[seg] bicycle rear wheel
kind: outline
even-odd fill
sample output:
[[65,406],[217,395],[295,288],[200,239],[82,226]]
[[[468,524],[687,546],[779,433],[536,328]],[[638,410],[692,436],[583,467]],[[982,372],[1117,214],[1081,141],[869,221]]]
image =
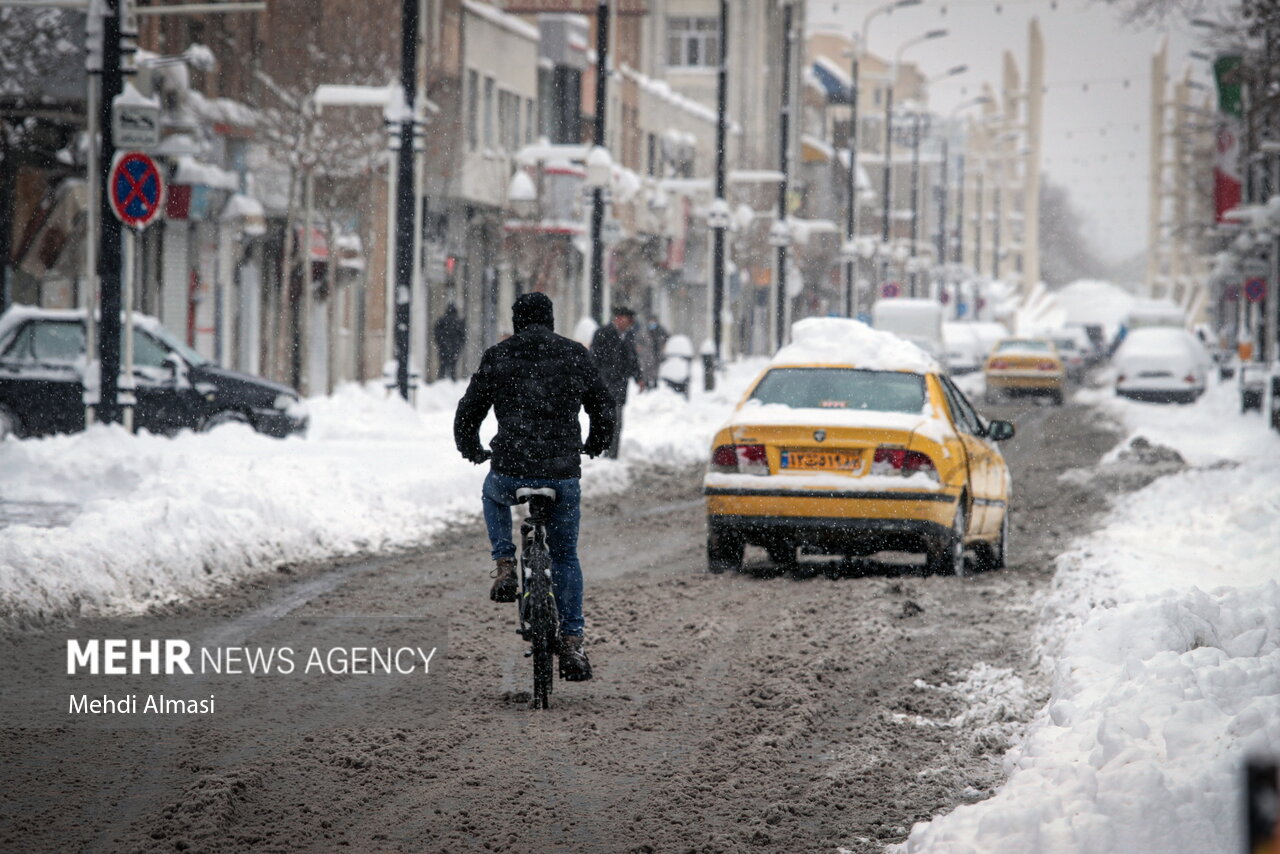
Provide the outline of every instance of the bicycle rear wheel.
[[533,708],[549,709],[549,698],[552,690],[553,660],[558,632],[558,619],[549,576],[550,562],[549,553],[539,548],[534,548],[526,557],[529,575],[527,593],[528,620],[534,671]]

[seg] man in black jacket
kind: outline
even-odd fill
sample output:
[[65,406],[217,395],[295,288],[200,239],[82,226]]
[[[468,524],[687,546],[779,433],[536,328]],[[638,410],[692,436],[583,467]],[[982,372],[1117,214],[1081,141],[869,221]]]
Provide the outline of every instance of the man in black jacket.
[[598,329],[593,336],[590,352],[599,367],[599,371],[614,401],[616,426],[612,441],[607,451],[609,457],[614,458],[618,456],[622,426],[623,410],[627,396],[628,381],[634,378],[643,390],[644,382],[633,338],[629,333],[634,323],[635,313],[629,308],[620,306],[615,310],[612,322]]
[[[513,307],[514,336],[488,349],[458,406],[454,423],[455,443],[463,457],[475,463],[493,459],[483,489],[484,515],[496,565],[490,598],[498,602],[515,602],[519,589],[510,507],[516,503],[515,490],[525,487],[553,487],[558,496],[547,528],[554,592],[561,620],[560,675],[569,682],[591,679],[591,668],[583,647],[582,576],[576,548],[580,518],[580,453],[596,456],[608,449],[614,430],[614,403],[586,348],[553,332],[553,305],[543,293],[532,293],[519,296]],[[499,425],[489,451],[482,446],[478,429],[492,407]],[[585,445],[580,435],[579,408],[585,408],[591,421]]]

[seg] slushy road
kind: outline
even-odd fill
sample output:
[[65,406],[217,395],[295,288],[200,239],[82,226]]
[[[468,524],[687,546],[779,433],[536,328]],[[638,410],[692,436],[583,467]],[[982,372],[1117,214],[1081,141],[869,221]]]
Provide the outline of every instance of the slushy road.
[[[629,494],[586,502],[582,535],[589,645],[597,679],[583,684],[557,683],[549,712],[527,709],[531,668],[514,629],[514,608],[487,601],[490,563],[482,526],[472,521],[423,550],[292,570],[211,600],[141,619],[82,621],[73,628],[78,638],[134,634],[229,635],[246,620],[415,612],[443,614],[449,625],[444,665],[449,712],[427,727],[374,713],[356,725],[257,745],[253,730],[233,734],[213,728],[166,740],[131,731],[0,730],[0,849],[8,851],[410,851],[736,852],[873,851],[905,837],[912,823],[988,793],[1000,780],[998,760],[1008,742],[958,726],[921,726],[917,718],[946,722],[963,711],[955,696],[926,687],[956,682],[978,665],[1011,669],[1027,683],[1027,705],[1005,711],[1011,723],[1033,711],[1039,689],[1031,637],[1036,619],[1034,596],[1051,578],[1054,558],[1071,539],[1096,525],[1108,499],[1084,478],[1058,478],[1070,469],[1094,467],[1119,436],[1093,409],[1019,402],[986,410],[1017,422],[1018,436],[1003,446],[1014,476],[1011,566],[969,578],[917,577],[891,558],[801,578],[776,574],[761,551],[749,549],[744,573],[707,574],[699,469],[643,471]],[[4,637],[2,653],[20,660],[36,637]]]

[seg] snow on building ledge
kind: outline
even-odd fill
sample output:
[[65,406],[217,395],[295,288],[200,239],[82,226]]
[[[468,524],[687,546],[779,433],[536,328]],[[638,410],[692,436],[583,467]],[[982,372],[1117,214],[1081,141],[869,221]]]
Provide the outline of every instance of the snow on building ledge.
[[509,14],[494,7],[470,0],[464,0],[463,7],[468,12],[482,18],[518,36],[531,40],[536,44],[539,40],[539,32],[538,28],[513,15]]

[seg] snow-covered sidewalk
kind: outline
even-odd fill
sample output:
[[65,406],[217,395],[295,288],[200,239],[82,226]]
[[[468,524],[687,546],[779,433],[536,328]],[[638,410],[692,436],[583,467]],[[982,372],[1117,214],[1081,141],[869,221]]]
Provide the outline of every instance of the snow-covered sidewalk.
[[[0,529],[0,624],[68,612],[127,612],[202,595],[247,576],[273,570],[281,564],[427,543],[448,524],[478,514],[481,483],[488,468],[463,461],[454,448],[452,420],[464,383],[440,382],[420,389],[416,409],[376,389],[346,386],[331,396],[310,399],[311,425],[307,436],[276,441],[240,425],[227,425],[208,434],[185,433],[170,439],[99,426],[79,434],[0,443],[0,502],[49,502],[78,508],[67,526],[46,528],[18,525]],[[627,406],[621,460],[585,460],[584,487],[588,495],[624,489],[634,464],[685,464],[705,460],[711,436],[763,363],[757,360],[731,364],[714,393],[693,392],[690,402],[668,390],[632,396]],[[492,417],[481,432],[487,440],[495,428]]]
[[1134,435],[1178,450],[1190,467],[1119,499],[1108,524],[1060,557],[1054,582],[1044,601],[1039,637],[1051,682],[1051,698],[1003,761],[1008,780],[993,797],[916,826],[900,851],[957,853],[997,851],[1194,854],[1242,847],[1243,763],[1248,755],[1280,755],[1280,439],[1256,416],[1241,416],[1233,384],[1214,387],[1193,407],[1162,406],[1115,400],[1109,389],[1081,391],[1076,399],[1100,405]]

